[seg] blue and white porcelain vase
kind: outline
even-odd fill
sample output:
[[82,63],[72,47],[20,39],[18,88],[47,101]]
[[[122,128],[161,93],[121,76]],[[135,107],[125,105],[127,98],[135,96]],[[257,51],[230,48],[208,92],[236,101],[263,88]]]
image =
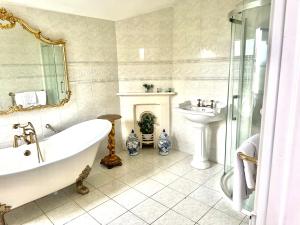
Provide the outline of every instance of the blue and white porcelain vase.
[[165,130],[165,129],[162,130],[164,131],[160,134],[158,142],[159,154],[164,156],[168,155],[171,148],[171,142],[169,137]]
[[127,139],[126,144],[127,149],[130,156],[134,156],[138,154],[139,152],[140,146],[140,142],[137,136],[134,132],[134,130],[132,130]]

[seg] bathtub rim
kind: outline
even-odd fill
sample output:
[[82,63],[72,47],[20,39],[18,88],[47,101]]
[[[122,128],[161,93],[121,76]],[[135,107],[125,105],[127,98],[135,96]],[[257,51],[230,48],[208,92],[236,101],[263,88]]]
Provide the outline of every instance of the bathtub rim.
[[[79,154],[98,142],[100,143],[109,133],[111,131],[112,125],[110,121],[102,119],[91,119],[93,120],[89,120],[75,124],[71,126],[60,132],[60,133],[77,125],[88,122],[93,121],[102,121],[107,124],[109,129],[105,132],[104,133],[102,137],[96,140],[96,138],[88,142],[87,146],[81,150],[77,151],[75,154],[69,155],[63,158],[58,159],[58,160],[47,162],[42,162],[35,165],[37,166],[30,167],[30,168],[18,171],[15,171],[3,174],[2,175],[0,171],[0,178],[8,176],[15,175],[30,171],[38,168],[44,166],[54,163],[60,162],[64,160],[72,157],[78,154]],[[54,134],[45,141],[48,141],[53,136],[58,134]],[[12,147],[8,147],[10,148],[6,148],[0,149],[0,150],[9,149]],[[20,146],[30,146],[25,144]],[[36,144],[32,144],[30,145],[34,145]]]

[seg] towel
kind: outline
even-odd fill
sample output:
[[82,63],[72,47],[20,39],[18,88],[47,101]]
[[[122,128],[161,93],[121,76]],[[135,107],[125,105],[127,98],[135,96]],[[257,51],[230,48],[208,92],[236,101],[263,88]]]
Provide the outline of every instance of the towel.
[[33,92],[24,92],[16,93],[15,95],[15,99],[16,105],[22,105],[23,107],[24,108],[37,105],[37,99],[36,94],[33,90]]
[[40,91],[36,91],[37,104],[40,105],[46,105],[47,100],[46,91],[42,91],[44,90]]
[[250,162],[243,160],[239,158],[238,153],[243,153],[252,157],[256,157],[258,153],[259,145],[259,134],[257,134],[244,141],[237,151],[235,165],[234,174],[233,197],[233,206],[236,210],[241,211],[243,202],[244,199],[248,198],[253,191],[255,187],[256,175],[256,165]]

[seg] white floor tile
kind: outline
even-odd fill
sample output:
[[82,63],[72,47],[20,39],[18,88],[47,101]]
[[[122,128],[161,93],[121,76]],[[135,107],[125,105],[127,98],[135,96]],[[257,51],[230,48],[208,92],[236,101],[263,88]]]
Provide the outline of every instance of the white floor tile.
[[153,225],[193,225],[194,223],[194,222],[179,214],[171,210],[169,211],[153,223]]
[[123,183],[117,180],[112,180],[112,181],[106,184],[99,187],[98,189],[103,193],[108,196],[112,198],[131,188],[131,187],[126,184]]
[[217,203],[214,207],[216,209],[217,209],[222,212],[228,215],[229,216],[233,217],[239,220],[241,220],[246,216],[243,213],[239,212],[238,212],[232,208],[232,204],[227,200],[225,199],[223,199]]
[[86,213],[87,214],[83,214],[83,215],[78,217],[67,223],[65,224],[68,225],[99,225],[99,223],[93,218],[88,214]]
[[53,223],[44,215],[40,216],[39,217],[32,220],[26,223],[21,224],[24,225],[53,225]]
[[58,191],[60,192],[53,193],[44,197],[40,199],[36,200],[37,205],[45,212],[51,211],[51,210],[63,205],[71,201],[71,199],[62,191]]
[[132,209],[131,210],[133,213],[148,223],[152,223],[153,222],[165,213],[168,209],[168,208],[157,202],[151,199],[147,199],[147,200],[141,203]]
[[160,183],[156,181],[151,179],[148,179],[136,185],[134,188],[139,191],[148,196],[151,196],[160,190],[165,187],[165,186]]
[[128,209],[130,209],[132,208],[143,201],[147,198],[146,196],[137,191],[132,188],[128,190],[113,198],[113,199],[121,205]]
[[148,177],[149,176],[145,176],[145,175],[138,172],[132,172],[134,173],[126,174],[126,175],[119,178],[120,181],[123,182],[128,185],[132,187],[141,182],[147,179]]
[[89,214],[94,218],[101,224],[103,225],[107,224],[118,217],[128,211],[117,203],[112,200],[110,200],[106,202],[89,211]]
[[151,179],[155,180],[165,185],[167,185],[173,182],[180,177],[172,173],[165,171],[163,171],[151,177]]
[[147,223],[146,223],[142,220],[134,215],[130,212],[126,212],[126,213],[116,219],[110,223],[108,224],[111,225],[126,225],[124,224],[129,225],[147,225]]
[[75,202],[82,208],[87,211],[92,210],[90,209],[94,208],[99,205],[108,200],[110,199],[105,195],[100,192],[101,191],[95,190],[94,190],[85,195],[83,195],[79,197],[74,199]]
[[194,182],[196,182],[201,185],[202,184],[203,184],[209,180],[209,179],[213,176],[205,172],[203,172],[203,170],[194,169],[186,173],[183,177],[190,180]]
[[193,169],[193,168],[190,164],[185,161],[179,161],[179,162],[175,164],[168,168],[167,167],[167,171],[171,172],[179,176],[182,176]]
[[152,196],[153,199],[170,208],[172,207],[182,200],[186,197],[185,195],[178,192],[174,190],[167,187],[165,188],[159,192]]
[[182,201],[174,207],[173,206],[173,210],[182,215],[190,219],[195,222],[196,222],[208,212],[211,207],[200,202],[192,198],[188,197]]
[[55,209],[51,211],[46,213],[47,217],[51,220],[52,223],[56,225],[60,225],[64,224],[81,215],[85,213],[85,211],[83,210],[77,205],[73,202],[70,202],[66,204]]
[[[98,165],[99,160],[94,163],[92,174],[85,183],[90,189],[90,193],[86,195],[81,195],[76,192],[75,185],[71,185],[55,194],[50,195],[14,210],[5,216],[9,225],[25,224],[30,225],[47,225],[56,224],[79,225],[104,225],[109,223],[113,225],[144,225],[148,224],[179,225],[186,225],[198,223],[202,225],[217,224],[236,225],[239,221],[242,225],[246,225],[246,220],[242,222],[243,216],[231,210],[225,201],[221,200],[222,195],[218,191],[222,166],[214,164],[208,170],[196,170],[190,166],[191,156],[185,153],[171,151],[169,155],[165,157],[159,155],[155,149],[143,149],[137,157],[131,157],[124,151],[118,153],[123,160],[123,166],[109,170]],[[44,210],[46,214],[42,215]]]
[[36,204],[37,203],[33,202],[27,204],[13,210],[5,215],[6,221],[9,225],[11,224],[14,225],[22,224],[30,221],[44,214]]
[[217,191],[222,192],[221,186],[220,183],[221,177],[223,173],[224,172],[219,172],[207,181],[204,183],[204,187],[205,186],[209,188]]
[[88,177],[86,181],[90,184],[97,188],[101,186],[102,185],[106,184],[113,180],[114,179],[110,176],[104,173],[98,173]]
[[186,195],[190,194],[192,192],[197,189],[200,185],[199,184],[184,178],[180,178],[178,179],[169,185],[167,186],[177,191]]
[[222,197],[222,195],[218,192],[210,189],[203,186],[201,186],[192,193],[190,194],[190,198],[191,197],[202,202],[207,205],[212,206],[216,204]]
[[118,166],[111,169],[105,169],[103,172],[112,177],[117,178],[121,177],[134,171],[130,166],[123,163],[123,165],[122,166]]
[[203,225],[238,225],[242,222],[241,221],[227,215],[217,210],[213,209],[212,209],[196,224]]

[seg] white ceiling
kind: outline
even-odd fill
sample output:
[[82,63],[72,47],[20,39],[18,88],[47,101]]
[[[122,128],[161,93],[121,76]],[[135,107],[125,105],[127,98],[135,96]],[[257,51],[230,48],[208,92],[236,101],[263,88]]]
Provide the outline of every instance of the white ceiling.
[[146,13],[165,8],[172,6],[175,0],[0,0],[0,2],[17,4],[29,7],[36,8],[53,11],[85,16],[103,19],[116,21]]

